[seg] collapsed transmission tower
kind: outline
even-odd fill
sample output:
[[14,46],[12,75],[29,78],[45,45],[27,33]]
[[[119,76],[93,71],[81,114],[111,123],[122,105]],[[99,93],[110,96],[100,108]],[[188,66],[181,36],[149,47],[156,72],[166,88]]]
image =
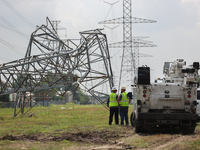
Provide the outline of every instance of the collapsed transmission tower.
[[[24,113],[24,108],[26,104],[26,93],[27,91],[31,92],[45,89],[46,90],[56,88],[61,88],[65,90],[61,94],[62,96],[75,85],[83,89],[91,94],[96,99],[106,108],[106,103],[101,100],[96,94],[99,90],[99,86],[103,84],[108,83],[110,90],[113,84],[113,77],[106,35],[102,33],[100,29],[97,29],[88,31],[80,32],[81,37],[80,44],[76,45],[76,48],[74,49],[70,47],[64,42],[60,39],[51,21],[47,17],[47,24],[39,27],[32,33],[25,57],[21,59],[6,63],[0,65],[0,80],[5,82],[0,82],[0,95],[15,93],[19,94],[15,108],[14,117],[20,112],[26,114],[29,110]],[[33,49],[36,49],[40,51],[40,54],[36,55],[31,54]],[[21,103],[21,110],[17,113],[17,103]]]
[[[114,45],[109,45],[112,47],[123,48],[122,58],[121,65],[119,83],[119,87],[120,89],[121,83],[126,84],[126,86],[128,86],[134,83],[134,78],[135,71],[138,66],[139,62],[139,50],[138,48],[145,44],[147,48],[147,44],[139,40],[133,39],[132,34],[132,23],[153,23],[157,21],[145,19],[140,18],[132,17],[131,0],[123,0],[123,17],[121,18],[113,19],[105,21],[99,22],[99,24],[123,24],[123,42],[117,43],[112,44]],[[126,80],[130,78],[131,82],[127,82]],[[148,44],[148,46],[152,46],[150,47],[156,46]],[[134,53],[132,49],[133,47],[135,48],[134,51]],[[146,56],[148,55],[144,55],[142,56]]]

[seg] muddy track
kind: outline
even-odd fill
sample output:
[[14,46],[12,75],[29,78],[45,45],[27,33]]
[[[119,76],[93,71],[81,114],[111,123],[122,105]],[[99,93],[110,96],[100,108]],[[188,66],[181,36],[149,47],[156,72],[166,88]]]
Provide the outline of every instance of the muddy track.
[[[143,150],[150,149],[156,150],[169,149],[185,149],[183,148],[179,148],[180,144],[193,139],[199,138],[200,132],[199,130],[195,130],[197,131],[192,135],[186,135],[186,136],[179,133],[172,134],[170,130],[168,133],[161,133],[147,134],[149,133],[136,134],[133,127],[126,128],[124,126],[122,131],[107,131],[109,130],[96,131],[80,132],[74,133],[66,132],[64,133],[57,131],[54,133],[43,133],[32,135],[15,135],[17,136],[9,135],[3,136],[0,140],[20,141],[31,142],[38,141],[42,143],[49,143],[47,142],[52,141],[59,142],[65,140],[77,142],[82,143],[88,143],[93,145],[94,146],[84,147],[86,148],[82,147],[79,149],[107,149],[111,150],[116,149],[145,149]],[[147,142],[147,145],[142,147],[136,144],[135,144],[133,139],[140,139],[142,144],[143,143]],[[127,143],[128,140],[133,140],[132,144],[131,142]],[[176,145],[179,144],[179,146]]]
[[172,139],[166,142],[164,143],[166,144],[162,144],[154,148],[156,149],[153,150],[161,150],[166,149],[170,146],[168,145],[172,145],[178,143],[179,143],[184,140],[185,140],[185,137],[184,136],[180,136],[178,137],[172,138]]
[[95,131],[83,133],[82,132],[74,133],[67,132],[65,133],[60,133],[58,136],[58,133],[53,133],[49,135],[47,134],[28,135],[23,135],[17,136],[9,135],[3,136],[0,140],[8,140],[15,141],[13,140],[30,141],[38,141],[42,142],[53,141],[62,141],[64,140],[82,142],[86,143],[101,144],[105,144],[110,143],[109,140],[116,140],[120,138],[130,136],[126,134],[128,133],[122,132],[119,135],[117,132],[111,131],[103,130],[101,131]]

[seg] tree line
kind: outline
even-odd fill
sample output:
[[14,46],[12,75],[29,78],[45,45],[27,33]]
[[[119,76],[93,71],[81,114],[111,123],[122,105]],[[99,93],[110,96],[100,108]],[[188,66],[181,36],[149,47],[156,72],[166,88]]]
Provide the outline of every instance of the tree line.
[[[89,102],[90,98],[90,96],[89,96],[82,91],[80,87],[79,88],[77,83],[73,85],[71,85],[71,88],[67,91],[71,91],[73,94],[73,100],[75,100],[81,104],[87,104]],[[46,96],[48,92],[48,97],[50,97],[52,101],[53,100],[63,100],[65,99],[61,96],[57,96],[58,91],[60,91],[60,89],[58,88],[53,88],[53,90],[49,91],[50,90],[46,90],[34,91],[32,92],[35,98],[35,100],[36,102],[40,100],[40,95],[42,99],[44,93]],[[47,80],[51,82],[58,80],[59,77],[55,76],[54,76],[52,72],[48,72],[46,76]],[[0,102],[9,102],[10,100],[9,93],[8,95],[4,95],[0,96]],[[62,80],[59,81],[61,82],[65,82],[71,80],[71,76],[68,76],[64,74],[61,74],[64,76]],[[63,91],[67,90],[68,87],[67,86],[62,89]],[[43,85],[48,83],[47,82],[43,82],[39,85]],[[12,84],[16,87],[18,86],[17,83]],[[19,75],[19,79],[18,77],[19,81],[20,79],[23,75]]]

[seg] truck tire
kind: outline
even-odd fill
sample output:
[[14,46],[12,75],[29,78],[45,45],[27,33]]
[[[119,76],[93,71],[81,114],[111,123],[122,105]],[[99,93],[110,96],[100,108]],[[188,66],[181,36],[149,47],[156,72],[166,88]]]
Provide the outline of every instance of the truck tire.
[[142,127],[140,126],[135,126],[135,133],[142,133]]
[[134,127],[135,125],[135,117],[133,112],[132,111],[130,118],[131,125]]
[[187,135],[189,134],[193,134],[195,130],[196,125],[196,121],[192,121],[192,122],[191,126],[183,126],[182,124],[181,128],[182,134]]
[[134,119],[135,125],[135,133],[142,133],[142,127],[140,126],[138,126],[138,120],[136,119]]
[[195,129],[195,127],[185,126],[186,127],[182,126],[181,128],[182,134],[186,135],[191,134],[193,134]]

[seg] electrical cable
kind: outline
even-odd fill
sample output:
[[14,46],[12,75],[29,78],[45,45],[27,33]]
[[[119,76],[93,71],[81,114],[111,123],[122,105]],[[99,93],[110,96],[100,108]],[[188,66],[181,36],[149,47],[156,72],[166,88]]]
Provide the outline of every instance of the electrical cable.
[[[45,13],[40,10],[37,10],[28,3],[27,4],[26,0],[22,0],[23,2],[24,3],[33,10],[39,15],[41,16],[42,14],[42,18],[44,18],[48,15],[43,14]],[[37,16],[37,18],[29,15],[31,17],[38,20],[39,21],[43,21],[43,19],[39,19]]]
[[35,25],[28,20],[23,16],[15,9],[5,0],[2,0],[4,3],[5,4],[19,17],[26,23],[30,26],[34,28],[35,28]]
[[23,56],[23,53],[17,50],[11,45],[2,39],[0,37],[0,42],[9,48],[13,51],[22,56]]
[[[14,48],[19,50],[19,52],[22,52],[18,49],[25,49],[27,48],[22,46],[16,45],[5,41],[3,42],[8,43],[6,44]],[[1,38],[0,37],[0,39],[1,39]]]
[[0,57],[0,61],[4,62],[11,61],[9,59],[2,57]]
[[[106,20],[111,12],[111,11],[115,12],[113,11],[114,9],[113,5],[114,5],[122,0],[115,1],[117,2],[112,3],[102,0],[99,1],[103,1],[105,3],[110,5],[109,9],[104,19],[105,20]],[[119,58],[114,58],[114,56],[115,56],[122,50],[118,50],[115,54],[111,56],[111,61],[112,62],[114,62],[112,61]],[[103,26],[106,27],[110,29],[111,29],[111,37],[113,37],[113,35],[112,30],[119,26],[120,25],[110,28],[112,27],[109,27],[105,25]],[[117,64],[117,63],[111,63],[113,64],[114,64],[115,67],[114,67],[117,73],[119,73],[120,72],[118,67]],[[115,37],[117,38],[117,33]],[[114,15],[113,17],[115,18]],[[114,71],[113,74],[114,76]],[[111,55],[111,53],[109,54]]]
[[0,23],[0,26],[8,30],[13,32],[13,30],[12,30],[8,27],[5,25]]
[[7,42],[6,43],[10,45],[11,45],[11,46],[16,48],[19,49],[26,49],[26,47],[17,45]]
[[0,19],[6,24],[14,31],[22,36],[27,39],[29,39],[28,36],[23,33],[16,28],[12,25],[4,18],[0,15]]

